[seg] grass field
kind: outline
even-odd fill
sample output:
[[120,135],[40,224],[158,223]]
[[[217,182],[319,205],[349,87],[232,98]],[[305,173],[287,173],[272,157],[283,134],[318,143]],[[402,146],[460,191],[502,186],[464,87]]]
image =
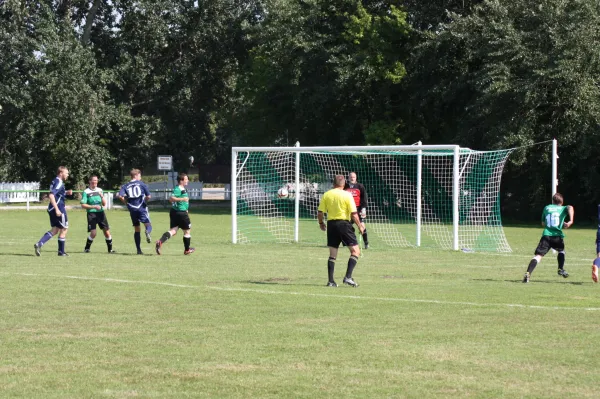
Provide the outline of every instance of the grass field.
[[[100,236],[88,255],[82,252],[86,237],[84,212],[69,212],[68,258],[57,258],[55,238],[45,246],[41,257],[33,256],[33,245],[48,228],[47,212],[4,211],[0,213],[0,310],[0,397],[5,398],[339,398],[599,398],[600,354],[600,286],[591,282],[590,272],[594,251],[595,228],[567,230],[567,280],[557,276],[555,255],[548,255],[534,272],[530,285],[520,281],[541,233],[540,227],[514,227],[505,229],[514,254],[505,255],[405,249],[395,250],[378,247],[376,240],[360,260],[354,275],[361,287],[326,288],[326,247],[293,245],[230,245],[230,218],[227,210],[199,209],[192,215],[194,254],[185,257],[180,235],[165,244],[163,256],[153,255],[153,245],[144,243],[145,256],[136,256],[128,213],[114,210],[108,213],[117,254],[109,255]],[[158,238],[168,225],[168,213],[153,211],[154,238]],[[345,250],[338,263],[336,277],[341,284],[347,257]]]

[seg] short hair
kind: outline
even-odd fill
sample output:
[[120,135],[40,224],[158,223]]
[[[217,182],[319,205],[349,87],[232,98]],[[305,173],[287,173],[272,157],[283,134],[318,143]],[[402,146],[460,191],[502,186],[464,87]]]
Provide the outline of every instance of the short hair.
[[63,171],[69,169],[65,166],[59,166],[57,170],[57,175],[61,174]]
[[179,173],[177,177],[177,182],[179,183],[183,181],[185,177],[189,176],[185,173]]
[[356,176],[356,172],[352,171],[348,173],[348,176],[352,175],[350,174],[355,174]]
[[92,175],[89,177],[89,181],[90,181],[94,178],[100,179],[99,178],[97,175]]
[[345,177],[342,175],[336,175],[334,179],[334,186],[339,187],[344,187],[345,185]]
[[132,169],[131,169],[130,173],[130,177],[133,178],[137,175],[142,173],[141,172],[140,169],[134,169],[136,168]]
[[553,195],[552,200],[553,204],[557,205],[562,204],[564,203],[564,199],[562,195],[562,194],[558,193],[558,192]]

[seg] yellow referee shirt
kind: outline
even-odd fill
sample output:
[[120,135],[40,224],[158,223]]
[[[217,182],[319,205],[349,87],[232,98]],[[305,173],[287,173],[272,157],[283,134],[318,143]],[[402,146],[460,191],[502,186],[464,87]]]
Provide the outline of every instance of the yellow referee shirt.
[[327,213],[327,221],[336,220],[344,220],[351,221],[351,213],[357,212],[356,206],[352,196],[349,192],[339,189],[334,188],[326,192],[323,196],[319,204],[318,211],[325,213]]

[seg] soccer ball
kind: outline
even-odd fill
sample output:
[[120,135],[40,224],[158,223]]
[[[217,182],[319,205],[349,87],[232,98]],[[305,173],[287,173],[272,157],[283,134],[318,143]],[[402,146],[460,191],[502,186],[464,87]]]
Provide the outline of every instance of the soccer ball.
[[278,198],[287,198],[289,196],[289,192],[288,192],[287,188],[283,187],[284,188],[280,188],[277,193]]

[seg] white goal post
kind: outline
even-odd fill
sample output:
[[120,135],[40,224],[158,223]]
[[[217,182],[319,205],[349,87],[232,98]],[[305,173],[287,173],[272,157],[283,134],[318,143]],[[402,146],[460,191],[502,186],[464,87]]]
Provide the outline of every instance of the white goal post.
[[[500,180],[507,158],[514,149],[495,151],[477,151],[455,145],[367,146],[303,147],[298,143],[293,147],[233,147],[231,185],[232,243],[272,242],[285,243],[296,242],[322,244],[325,238],[315,223],[318,203],[324,192],[332,188],[333,177],[338,174],[347,176],[349,172],[356,172],[360,183],[365,186],[368,196],[366,224],[372,246],[413,247],[424,246],[455,250],[511,252],[504,234],[500,213]],[[556,185],[556,146],[553,142],[553,193]]]

